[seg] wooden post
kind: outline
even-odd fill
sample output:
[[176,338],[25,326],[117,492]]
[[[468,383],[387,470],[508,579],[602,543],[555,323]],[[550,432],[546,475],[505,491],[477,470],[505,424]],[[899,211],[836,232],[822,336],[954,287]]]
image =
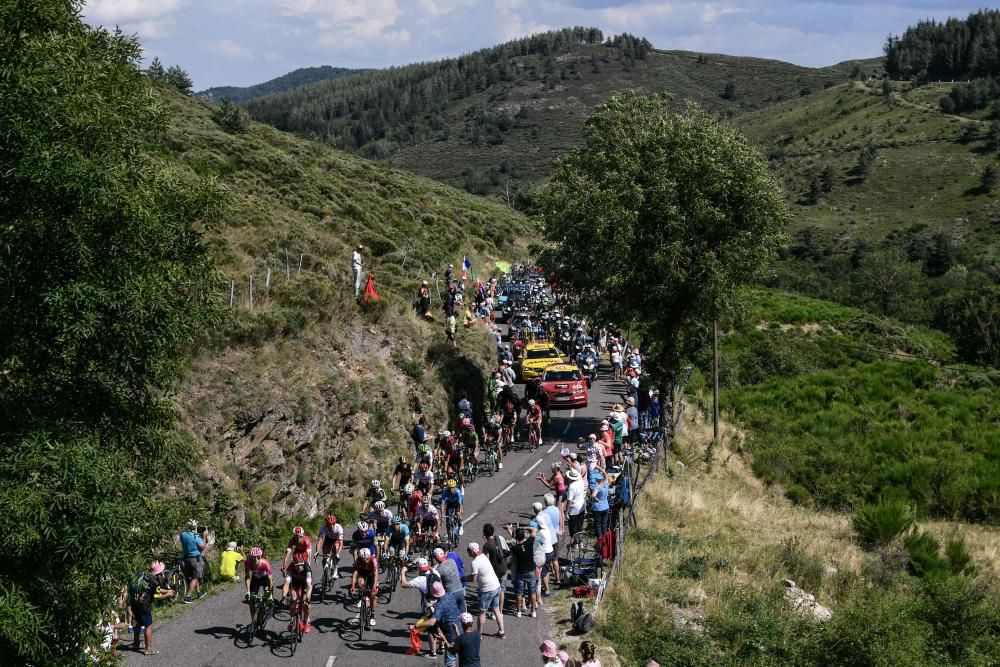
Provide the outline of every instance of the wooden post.
[[286,280],[290,280],[290,273],[289,254],[287,248],[284,249],[286,261]]
[[719,438],[719,390],[718,386],[719,364],[718,329],[718,319],[713,322],[713,437],[717,444]]
[[270,267],[268,267],[266,273],[265,282],[265,286],[267,289],[268,292],[269,290],[271,279],[271,273],[272,271]]
[[300,253],[300,257],[298,262],[297,273],[301,273],[304,254],[305,253]]
[[253,277],[252,273],[249,277],[249,306],[252,311],[254,304],[254,294]]
[[234,304],[235,290],[235,281],[231,281],[231,285],[230,298],[229,307],[232,308]]

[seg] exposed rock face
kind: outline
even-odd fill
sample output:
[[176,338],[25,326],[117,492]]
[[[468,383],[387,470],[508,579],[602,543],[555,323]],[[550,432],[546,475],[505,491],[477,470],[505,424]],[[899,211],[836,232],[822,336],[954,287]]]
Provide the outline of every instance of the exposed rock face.
[[785,587],[785,598],[791,605],[794,609],[813,616],[818,620],[825,621],[832,619],[832,612],[824,606],[817,603],[815,597],[797,586],[793,580],[788,579],[784,579],[783,583]]

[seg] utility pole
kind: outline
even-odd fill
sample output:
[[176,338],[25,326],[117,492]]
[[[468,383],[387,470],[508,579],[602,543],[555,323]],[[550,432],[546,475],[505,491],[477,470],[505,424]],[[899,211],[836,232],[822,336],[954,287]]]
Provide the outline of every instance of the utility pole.
[[713,322],[713,437],[717,444],[719,438],[719,389],[718,385],[719,363],[718,330],[718,319]]

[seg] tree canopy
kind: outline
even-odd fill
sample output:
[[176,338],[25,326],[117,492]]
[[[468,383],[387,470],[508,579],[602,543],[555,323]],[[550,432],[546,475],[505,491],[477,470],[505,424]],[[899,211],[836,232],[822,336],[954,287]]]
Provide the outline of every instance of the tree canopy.
[[0,386],[0,653],[8,664],[70,664],[78,659],[81,647],[93,638],[100,611],[120,594],[128,579],[161,541],[172,513],[153,499],[155,491],[182,469],[191,452],[170,435],[174,414],[169,394],[195,338],[214,321],[214,272],[198,227],[215,219],[220,207],[219,192],[211,182],[189,182],[151,160],[142,149],[163,125],[164,115],[139,64],[141,52],[136,39],[83,24],[77,0],[0,1],[0,170],[5,175],[0,197]]
[[765,274],[784,242],[788,215],[780,189],[768,171],[766,160],[731,126],[720,124],[694,105],[672,111],[669,96],[643,96],[631,91],[612,98],[585,123],[584,145],[561,160],[555,175],[540,197],[546,239],[551,245],[544,259],[562,285],[579,296],[582,309],[600,322],[631,323],[643,342],[643,348],[670,391],[681,359],[683,336],[692,336],[735,303],[738,287],[755,282]]
[[907,29],[902,36],[889,36],[884,47],[886,72],[893,78],[929,80],[948,80],[992,77],[1000,74],[1000,10],[988,9],[970,14],[966,19],[950,18],[943,22],[932,20],[921,21]]

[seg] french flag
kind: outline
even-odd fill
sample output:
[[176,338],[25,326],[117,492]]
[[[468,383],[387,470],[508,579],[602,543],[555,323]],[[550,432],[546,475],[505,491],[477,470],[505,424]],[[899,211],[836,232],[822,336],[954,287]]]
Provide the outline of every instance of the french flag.
[[463,280],[467,278],[468,272],[471,268],[471,264],[466,256],[463,256],[462,265],[462,270],[461,274]]

